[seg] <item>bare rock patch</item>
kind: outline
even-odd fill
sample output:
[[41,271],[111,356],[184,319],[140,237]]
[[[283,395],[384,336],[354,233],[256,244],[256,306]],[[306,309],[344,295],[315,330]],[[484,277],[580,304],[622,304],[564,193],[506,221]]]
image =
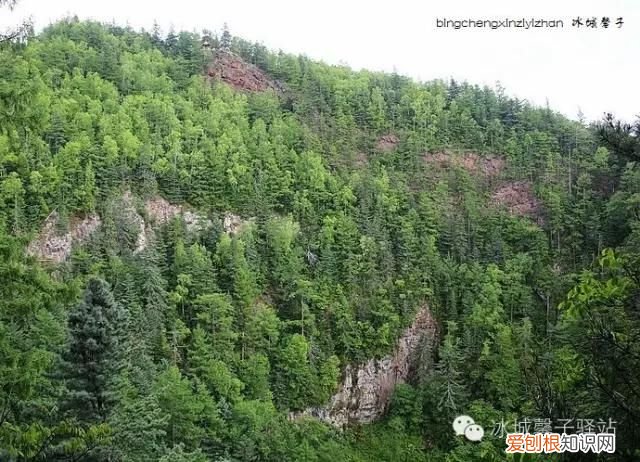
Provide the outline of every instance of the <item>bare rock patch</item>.
[[61,263],[67,259],[71,253],[73,246],[87,240],[101,225],[101,218],[96,214],[92,214],[82,217],[75,217],[71,218],[66,232],[60,232],[59,227],[60,216],[54,210],[45,221],[42,229],[36,238],[27,246],[27,254],[35,257],[39,259],[56,263]]
[[540,214],[541,208],[540,202],[534,194],[532,186],[528,181],[516,181],[505,183],[492,193],[491,200],[492,205],[498,207],[505,209],[512,215],[530,217],[541,220]]
[[270,78],[258,67],[245,61],[240,57],[229,51],[218,50],[214,55],[212,62],[207,70],[207,75],[211,78],[225,82],[237,90],[253,92],[260,92],[269,90],[282,91],[282,86],[278,83]]
[[372,359],[362,364],[346,366],[339,389],[326,406],[309,408],[303,411],[290,413],[289,418],[313,417],[340,428],[353,423],[370,423],[382,417],[387,410],[392,395],[396,385],[407,382],[414,368],[417,351],[424,341],[434,342],[436,337],[436,324],[428,307],[423,307],[417,313],[412,324],[404,330],[391,354],[380,359]]

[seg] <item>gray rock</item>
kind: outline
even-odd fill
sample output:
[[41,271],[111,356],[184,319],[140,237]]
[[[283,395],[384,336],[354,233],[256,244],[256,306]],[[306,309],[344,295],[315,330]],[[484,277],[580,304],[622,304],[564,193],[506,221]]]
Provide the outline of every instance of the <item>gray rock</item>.
[[67,259],[71,253],[73,245],[81,243],[88,239],[101,225],[101,220],[99,216],[95,214],[91,214],[84,217],[76,217],[70,222],[68,231],[62,234],[57,231],[59,220],[58,214],[54,210],[46,220],[41,231],[36,238],[27,246],[27,254],[42,260],[50,261],[56,263],[61,263]]
[[[121,197],[115,199],[117,205],[125,220],[139,229],[136,240],[135,253],[141,252],[146,248],[153,236],[153,225],[161,225],[166,223],[176,216],[183,216],[187,232],[198,232],[211,226],[212,222],[204,216],[192,211],[188,210],[182,205],[174,205],[159,196],[146,201],[144,205],[145,211],[150,223],[147,223],[137,210],[134,197],[130,191],[125,191]],[[27,253],[41,260],[48,261],[58,264],[66,261],[75,245],[83,244],[102,224],[101,217],[96,214],[91,214],[85,217],[74,217],[70,219],[69,230],[62,234],[57,231],[59,220],[58,214],[54,210],[46,220],[39,234],[27,247]],[[244,222],[232,214],[236,229],[242,226]]]
[[413,370],[418,348],[426,342],[434,342],[436,333],[434,320],[428,308],[424,307],[418,311],[412,324],[401,335],[392,354],[380,359],[372,359],[362,364],[346,366],[339,389],[326,406],[309,408],[301,412],[290,412],[289,419],[296,419],[306,416],[313,417],[340,428],[355,423],[369,423],[383,416],[387,409],[395,387],[409,379]]

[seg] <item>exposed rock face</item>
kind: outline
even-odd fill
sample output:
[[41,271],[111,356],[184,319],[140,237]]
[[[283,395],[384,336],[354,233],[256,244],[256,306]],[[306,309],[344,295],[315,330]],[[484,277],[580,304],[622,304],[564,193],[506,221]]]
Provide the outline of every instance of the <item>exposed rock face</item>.
[[130,223],[135,226],[138,230],[134,253],[137,253],[145,249],[148,243],[148,238],[151,231],[148,229],[144,219],[137,211],[134,203],[134,199],[130,191],[126,191],[123,195],[119,202],[121,202],[119,205],[123,214],[123,218]]
[[504,184],[493,193],[491,199],[493,205],[507,209],[512,215],[521,216],[527,216],[536,219],[538,223],[542,223],[541,210],[540,202],[533,193],[531,184],[525,181],[518,181]]
[[[212,225],[212,222],[202,215],[192,211],[186,210],[183,206],[171,204],[162,197],[157,197],[147,200],[144,205],[146,214],[149,219],[149,224],[137,211],[134,198],[130,191],[126,191],[120,198],[115,199],[114,207],[118,209],[120,217],[138,229],[134,253],[141,252],[146,248],[153,234],[153,225],[161,225],[166,223],[177,216],[182,216],[188,232],[198,232]],[[70,220],[69,229],[66,233],[61,234],[57,231],[59,220],[58,215],[54,212],[46,220],[42,230],[36,239],[30,243],[27,249],[27,253],[39,259],[59,264],[65,261],[71,253],[73,246],[83,243],[99,228],[102,222],[100,216],[92,214],[82,218],[75,217]],[[236,226],[240,227],[245,223],[240,220]]]
[[226,212],[224,216],[223,223],[223,228],[225,232],[231,235],[235,235],[239,233],[242,229],[252,221],[251,219],[247,220],[242,219],[241,217],[230,212]]
[[415,358],[418,348],[426,342],[434,342],[436,335],[436,325],[428,308],[424,307],[417,313],[413,323],[406,329],[398,340],[393,354],[380,359],[372,359],[363,364],[354,366],[349,365],[345,368],[342,382],[338,391],[325,407],[309,408],[304,411],[290,414],[290,418],[294,419],[304,416],[311,416],[340,428],[352,423],[369,423],[379,418],[386,412],[391,396],[396,385],[406,382],[410,378],[415,366]]
[[100,216],[93,214],[89,215],[83,218],[75,218],[71,220],[68,231],[62,234],[58,233],[59,215],[54,211],[46,220],[42,230],[34,241],[31,242],[27,248],[27,253],[41,260],[47,260],[56,263],[60,263],[66,260],[71,253],[73,245],[84,242],[89,236],[98,229],[101,224]]
[[211,221],[199,214],[192,211],[186,210],[184,206],[171,204],[166,200],[159,196],[145,201],[145,211],[150,220],[157,225],[161,225],[167,223],[177,216],[182,216],[188,232],[198,232],[212,225]]
[[214,55],[213,61],[207,71],[208,76],[223,81],[238,90],[254,92],[259,92],[269,90],[282,91],[281,85],[276,82],[269,79],[263,71],[254,65],[248,63],[238,56],[228,51],[218,50]]
[[158,224],[165,224],[182,212],[182,207],[171,204],[162,197],[156,197],[145,201],[145,211],[150,220]]
[[205,217],[192,211],[186,210],[184,206],[171,204],[165,199],[159,196],[147,200],[144,205],[146,215],[150,223],[146,223],[144,219],[133,207],[132,202],[131,193],[127,191],[123,196],[123,200],[127,214],[127,219],[132,223],[139,227],[139,231],[137,239],[135,253],[139,252],[145,249],[153,234],[153,226],[159,226],[167,223],[177,216],[181,216],[184,221],[186,227],[186,231],[192,233],[198,232],[210,226],[213,223]]
[[380,137],[376,144],[376,149],[380,151],[387,152],[394,150],[398,145],[400,141],[398,137],[394,134],[388,134]]
[[456,153],[444,151],[423,154],[423,161],[429,166],[439,168],[460,167],[477,177],[492,180],[491,184],[496,185],[492,189],[489,201],[489,206],[505,209],[512,215],[532,218],[540,225],[544,224],[542,204],[534,194],[531,183],[524,181],[516,181],[508,182],[499,180],[501,174],[505,168],[506,162],[504,157],[496,155],[480,155],[474,152]]

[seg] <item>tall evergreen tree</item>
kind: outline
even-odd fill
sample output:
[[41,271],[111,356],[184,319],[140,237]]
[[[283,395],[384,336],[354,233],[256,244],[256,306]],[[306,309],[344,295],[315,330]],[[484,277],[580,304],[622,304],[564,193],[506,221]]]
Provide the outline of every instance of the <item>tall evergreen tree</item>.
[[91,423],[96,422],[104,422],[113,403],[109,399],[109,384],[112,376],[117,373],[116,350],[121,339],[120,325],[125,322],[124,312],[112,295],[110,287],[103,279],[91,278],[87,284],[82,301],[71,310],[69,317],[69,346],[64,356],[68,393],[64,403],[64,408],[81,422]]

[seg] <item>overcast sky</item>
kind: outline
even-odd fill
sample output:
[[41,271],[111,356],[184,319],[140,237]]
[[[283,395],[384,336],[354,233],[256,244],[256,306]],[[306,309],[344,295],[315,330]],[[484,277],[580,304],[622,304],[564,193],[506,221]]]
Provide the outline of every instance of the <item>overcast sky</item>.
[[[640,0],[418,0],[370,1],[354,0],[245,0],[207,1],[185,0],[174,1],[126,0],[20,0],[19,6],[9,15],[5,8],[0,14],[0,25],[30,15],[38,29],[64,16],[73,15],[150,29],[156,20],[165,31],[171,26],[180,29],[201,31],[204,27],[220,31],[224,22],[228,23],[231,33],[253,41],[258,41],[273,49],[305,54],[310,57],[332,63],[345,63],[353,67],[398,72],[419,79],[450,78],[494,86],[499,80],[509,94],[542,105],[548,100],[551,107],[575,119],[579,109],[590,119],[599,119],[605,111],[629,119],[640,113],[639,67],[640,59]],[[563,29],[436,29],[436,18],[463,19],[506,19],[522,18],[561,19],[565,23]],[[572,19],[594,17],[625,20],[623,26],[592,29],[572,27]]]

